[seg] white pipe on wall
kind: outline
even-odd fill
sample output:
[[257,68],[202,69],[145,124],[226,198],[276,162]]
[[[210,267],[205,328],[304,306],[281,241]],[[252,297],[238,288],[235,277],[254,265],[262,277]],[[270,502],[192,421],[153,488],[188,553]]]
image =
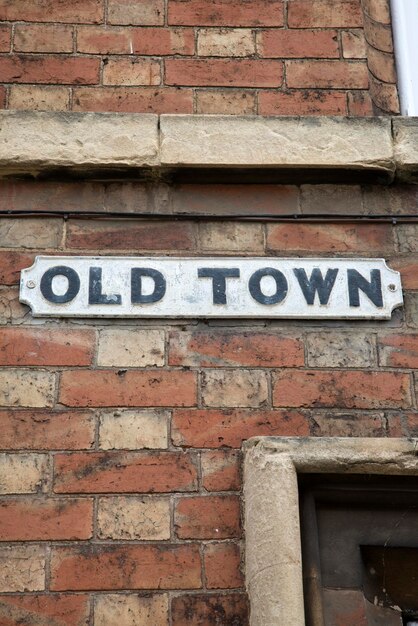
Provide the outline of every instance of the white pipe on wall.
[[418,0],[391,0],[392,23],[399,91],[402,115],[411,116],[418,116]]

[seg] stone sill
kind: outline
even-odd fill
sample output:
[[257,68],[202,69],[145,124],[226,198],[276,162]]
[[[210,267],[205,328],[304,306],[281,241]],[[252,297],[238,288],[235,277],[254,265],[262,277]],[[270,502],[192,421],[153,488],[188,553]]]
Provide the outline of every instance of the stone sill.
[[321,173],[323,180],[338,172],[349,172],[359,175],[365,174],[382,182],[391,182],[395,179],[412,181],[418,179],[418,119],[397,117],[355,118],[335,117],[243,117],[208,115],[171,115],[96,113],[65,113],[0,111],[0,177],[52,175],[57,172],[84,177],[110,172],[136,177],[145,170],[158,177],[161,172],[178,170],[267,171],[281,172],[284,178],[293,171]]

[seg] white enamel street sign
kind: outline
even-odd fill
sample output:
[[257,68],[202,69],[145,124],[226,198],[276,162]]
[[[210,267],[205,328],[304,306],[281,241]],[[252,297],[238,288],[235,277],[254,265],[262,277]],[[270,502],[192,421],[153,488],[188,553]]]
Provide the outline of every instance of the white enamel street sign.
[[62,317],[215,318],[285,318],[318,319],[322,318],[389,319],[394,308],[402,305],[403,301],[400,274],[386,266],[385,259],[244,258],[102,257],[57,257],[37,256],[33,266],[21,271],[20,301],[30,306],[35,317]]

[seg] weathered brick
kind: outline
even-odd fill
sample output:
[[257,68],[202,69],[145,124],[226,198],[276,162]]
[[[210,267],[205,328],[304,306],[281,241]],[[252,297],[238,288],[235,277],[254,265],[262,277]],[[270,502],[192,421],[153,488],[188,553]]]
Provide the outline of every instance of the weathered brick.
[[410,376],[406,374],[393,372],[375,371],[329,371],[293,370],[290,375],[288,371],[278,372],[273,380],[273,405],[278,406],[301,407],[326,407],[372,409],[381,408],[408,408],[411,404]]
[[304,365],[304,351],[302,342],[298,339],[277,334],[250,331],[236,332],[238,331],[226,332],[215,329],[211,331],[195,331],[188,333],[177,331],[171,331],[169,338],[169,364],[208,367],[222,367],[234,365],[270,367],[292,367]]
[[111,328],[100,331],[98,349],[97,364],[101,366],[143,367],[150,366],[163,366],[165,361],[164,352],[164,331],[152,330],[135,330],[115,329]]
[[118,624],[121,626],[151,626],[167,626],[169,618],[168,595],[163,593],[152,595],[147,594],[143,596],[135,594],[100,594],[95,599],[95,626],[108,626],[111,624]]
[[386,436],[385,421],[384,413],[368,412],[347,412],[343,413],[336,411],[319,412],[315,411],[312,416],[312,433],[314,436],[327,437],[382,437]]
[[190,616],[193,616],[193,620],[195,624],[208,624],[212,621],[215,614],[219,624],[236,624],[242,626],[247,626],[249,623],[249,610],[247,598],[245,594],[232,593],[230,594],[180,595],[173,597],[171,606],[172,618],[172,626],[185,626],[185,624],[190,624]]
[[386,413],[388,436],[391,437],[418,437],[418,413],[401,411],[403,412]]
[[246,407],[260,407],[268,402],[268,385],[267,376],[265,372],[258,370],[207,370],[202,373],[201,388],[202,400],[205,406]]
[[100,411],[99,424],[99,447],[102,449],[132,449],[132,450],[145,448],[156,449],[162,449],[167,448],[167,437],[169,413],[162,411],[156,411],[148,410],[144,411],[122,410]]
[[239,537],[241,535],[240,518],[240,505],[238,496],[198,496],[178,499],[175,506],[174,523],[177,536],[182,539],[218,539]]
[[363,30],[353,30],[349,31],[344,31],[342,34],[342,39],[343,57],[349,59],[366,58],[367,54],[366,45]]
[[228,222],[204,222],[199,224],[199,230],[200,246],[203,251],[217,251],[226,253],[243,252],[259,253],[264,251],[264,234],[262,225],[253,223],[252,224]]
[[[61,182],[54,180],[23,180],[12,179],[0,181],[0,209],[4,211],[28,211],[33,212],[50,210],[64,213],[80,211],[92,212],[101,210],[104,205],[105,186],[101,183],[86,181],[71,181]],[[44,90],[55,89],[47,87],[37,87],[36,89]],[[16,89],[27,89],[22,86],[17,86]],[[38,222],[42,221],[38,217]],[[66,88],[57,88],[66,90]],[[112,210],[116,210],[114,206]]]
[[400,106],[397,85],[378,80],[371,72],[369,76],[370,83],[369,88],[370,95],[374,104],[380,109],[386,113],[398,114],[400,111]]
[[57,454],[54,458],[54,492],[59,493],[110,493],[114,492],[125,493],[169,492],[174,491],[192,491],[196,489],[197,481],[197,473],[193,458],[188,454],[177,452],[154,452],[150,453],[136,452],[96,452],[92,453]]
[[201,458],[202,472],[202,483],[204,488],[208,491],[227,491],[240,489],[240,453],[236,451],[226,450],[218,450],[214,451],[202,452]]
[[69,3],[58,2],[55,0],[0,0],[0,20],[13,21],[43,22],[93,23],[102,21],[103,15],[103,0],[73,0]]
[[0,251],[0,284],[5,285],[10,285],[19,284],[21,270],[32,265],[34,258],[33,254],[15,251]]
[[[114,406],[162,407],[167,406],[193,406],[196,402],[196,372],[180,371],[126,371],[100,370],[96,371],[76,370],[68,370],[61,373],[60,403],[69,406],[95,406],[99,407]],[[13,404],[23,400],[19,397]]]
[[9,52],[11,47],[11,25],[5,24],[1,24],[0,27],[0,52]]
[[208,2],[204,0],[169,0],[168,7],[168,23],[180,25],[213,26],[234,26],[238,27],[253,26],[284,26],[284,2],[280,0],[251,0],[244,2],[237,0],[212,0]]
[[390,5],[388,0],[363,0],[362,3],[363,9],[368,17],[377,22],[385,24],[390,24],[391,19],[390,12]]
[[42,498],[24,497],[26,498],[0,500],[0,536],[3,541],[67,540],[88,539],[92,537],[93,513],[93,499],[77,498]]
[[198,89],[196,92],[196,113],[205,114],[251,115],[256,113],[256,94],[250,91],[232,90],[227,89],[223,90],[210,90]]
[[[361,187],[357,185],[337,185],[326,184],[312,185],[308,184],[301,186],[301,205],[302,213],[307,214],[342,214],[346,215],[350,214],[361,214],[363,211],[362,194]],[[372,232],[368,236],[373,237]]]
[[319,60],[295,61],[286,61],[286,82],[288,87],[295,88],[332,88],[367,89],[369,85],[369,76],[366,63],[362,61]]
[[288,5],[288,24],[290,28],[310,28],[335,27],[339,28],[346,27],[363,27],[363,18],[361,5],[358,0],[315,0],[315,2],[308,2],[305,0],[289,0]]
[[21,323],[28,314],[29,308],[19,302],[19,293],[18,289],[9,287],[11,288],[0,288],[0,324]]
[[53,548],[51,563],[51,591],[68,590],[118,590],[141,589],[201,589],[201,570],[199,550],[194,544],[180,545],[128,545],[94,545]]
[[77,30],[77,51],[92,54],[127,54],[150,55],[194,55],[194,34],[193,29],[181,28],[173,28],[173,29],[158,27],[137,28],[92,26],[80,26]]
[[88,449],[92,447],[94,442],[94,420],[93,415],[87,412],[72,411],[68,412],[53,412],[38,410],[0,410],[0,430],[2,434],[0,448],[5,450],[10,449],[69,450]]
[[392,29],[390,24],[386,25],[367,18],[364,23],[364,32],[366,40],[370,45],[379,50],[386,52],[392,53],[393,51]]
[[123,85],[127,86],[148,85],[159,85],[161,82],[161,73],[160,62],[155,60],[135,57],[120,57],[116,58],[107,59],[103,71],[103,85]]
[[396,334],[397,335],[378,336],[379,364],[385,366],[407,368],[418,368],[418,335],[406,334],[402,335]]
[[5,87],[0,85],[0,107],[5,108],[6,102],[6,89]]
[[2,328],[0,332],[0,365],[17,366],[33,365],[44,366],[62,365],[67,366],[82,366],[91,364],[94,350],[95,338],[94,330],[70,330],[25,328]]
[[347,112],[346,99],[346,92],[319,90],[299,90],[281,91],[279,92],[266,90],[259,93],[259,113],[262,115],[294,115],[296,110],[299,115],[345,115]]
[[404,289],[418,289],[418,258],[408,257],[407,258],[395,259],[391,259],[390,264],[391,268],[395,269],[401,273],[401,277],[402,283]]
[[47,371],[37,371],[21,369],[3,369],[0,373],[0,406],[4,406],[39,407],[49,407],[53,405],[54,401],[55,379],[55,374]]
[[214,59],[166,59],[165,64],[165,81],[167,85],[190,86],[260,87],[280,87],[283,79],[283,61],[273,60],[245,59]]
[[164,0],[142,0],[138,2],[134,0],[109,0],[108,5],[108,23],[113,24],[129,25],[129,24],[146,26],[155,25],[160,25],[164,24]]
[[0,622],[6,626],[13,626],[16,624],[40,625],[49,626],[55,624],[62,626],[88,626],[90,612],[89,599],[87,595],[80,594],[74,595],[62,595],[58,594],[48,595],[40,595],[2,595],[0,599]]
[[395,230],[398,241],[399,249],[404,253],[414,252],[418,252],[418,226],[415,224],[399,224]]
[[0,218],[0,241],[2,247],[13,248],[57,248],[61,242],[63,223],[61,219],[47,218],[14,218]]
[[154,88],[104,87],[102,88],[79,88],[74,90],[73,111],[91,111],[153,113],[193,113],[193,93],[191,89],[168,88]]
[[382,81],[390,83],[396,83],[397,79],[394,56],[390,53],[383,52],[368,45],[367,57],[369,70],[373,75],[376,78]]
[[68,225],[67,244],[68,248],[119,250],[129,249],[140,250],[191,250],[195,248],[195,225],[189,222],[160,221],[156,222],[131,220],[119,220],[92,221],[80,220],[70,220]]
[[362,333],[353,334],[330,332],[318,332],[307,335],[307,353],[308,365],[311,367],[370,367],[375,364],[373,336]]
[[45,578],[46,548],[40,546],[27,545],[4,547],[0,546],[0,592],[21,592],[40,591],[45,589]]
[[373,104],[369,92],[356,90],[357,91],[349,91],[347,94],[348,108],[349,115],[354,116],[374,116],[373,108]]
[[270,29],[263,31],[257,31],[257,51],[261,56],[269,58],[339,58],[338,34],[336,30],[278,30]]
[[221,543],[212,543],[205,546],[204,551],[204,559],[206,579],[206,584],[209,589],[224,589],[239,588],[244,586],[244,580],[243,575],[240,569],[240,559],[241,561],[240,549],[237,544],[229,542],[223,542]]
[[218,448],[224,446],[235,448],[240,448],[243,441],[254,436],[309,436],[309,423],[307,418],[299,412],[293,411],[224,410],[175,410],[173,415],[172,436],[174,445],[187,446],[202,448]]
[[33,85],[13,85],[10,87],[9,100],[9,108],[20,110],[59,111],[64,111],[69,109],[70,92],[68,87],[51,87],[49,86],[41,87]]
[[14,32],[14,50],[18,52],[48,53],[55,52],[71,53],[73,50],[73,27],[68,25],[52,24],[16,24]]
[[12,55],[0,57],[0,76],[2,82],[54,84],[95,84],[99,82],[99,76],[100,62],[97,58],[60,55]]
[[405,315],[407,326],[416,329],[418,326],[418,294],[414,293],[404,293],[404,303]]
[[255,54],[255,37],[253,33],[250,29],[212,29],[201,29],[198,31],[197,44],[197,55],[202,56],[237,57],[246,57]]
[[390,253],[394,247],[392,229],[389,224],[375,224],[371,226],[367,224],[312,224],[286,224],[268,225],[267,234],[267,248],[272,251],[289,252],[305,252],[313,255],[318,252],[326,252],[331,254],[336,252],[347,253],[356,253],[361,252],[374,253],[379,252]]
[[0,494],[11,494],[41,493],[47,490],[49,479],[49,465],[48,456],[44,454],[20,454],[0,453]]
[[128,496],[130,497],[108,497],[99,499],[98,512],[98,536],[102,539],[131,540],[165,540],[170,539],[170,503],[168,498],[149,497],[145,498]]

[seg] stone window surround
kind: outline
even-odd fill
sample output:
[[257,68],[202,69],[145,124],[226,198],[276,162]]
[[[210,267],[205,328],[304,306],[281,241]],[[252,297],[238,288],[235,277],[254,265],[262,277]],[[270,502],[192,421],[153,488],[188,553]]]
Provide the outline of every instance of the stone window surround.
[[418,475],[418,439],[344,438],[257,437],[244,442],[244,484],[246,555],[246,585],[249,596],[251,615],[250,626],[276,626],[295,624],[301,626],[305,625],[301,546],[297,473],[322,473],[400,475]]

